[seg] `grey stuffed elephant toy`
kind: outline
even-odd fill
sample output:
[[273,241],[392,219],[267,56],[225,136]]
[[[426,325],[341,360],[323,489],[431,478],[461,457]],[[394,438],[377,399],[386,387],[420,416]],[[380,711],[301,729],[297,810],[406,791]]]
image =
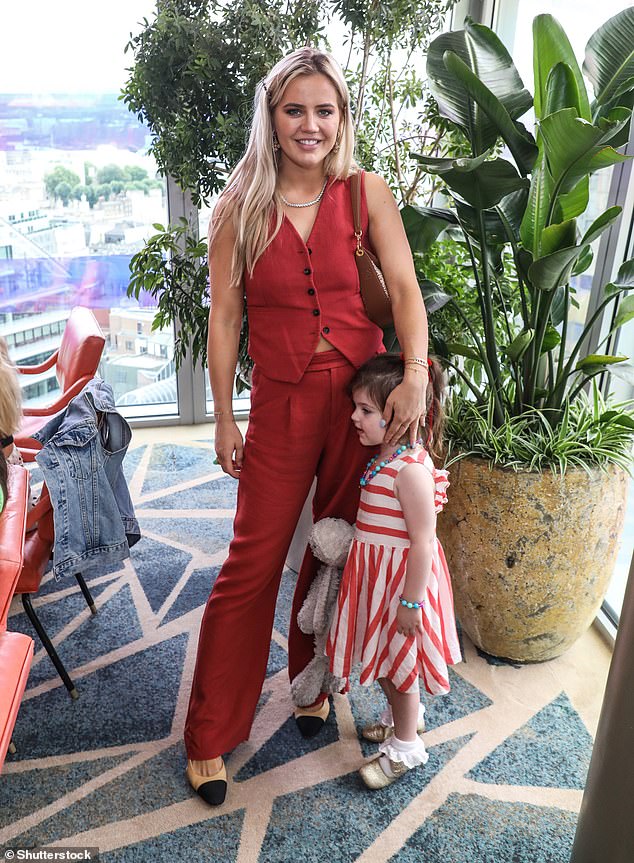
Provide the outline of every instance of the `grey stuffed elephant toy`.
[[309,544],[315,557],[324,564],[320,567],[297,617],[299,627],[302,632],[315,635],[315,656],[291,684],[292,702],[298,707],[306,707],[314,703],[321,693],[339,693],[346,684],[345,679],[337,678],[330,673],[325,648],[329,629],[336,606],[341,574],[347,558],[354,531],[353,527],[342,519],[324,518],[314,525],[309,536]]

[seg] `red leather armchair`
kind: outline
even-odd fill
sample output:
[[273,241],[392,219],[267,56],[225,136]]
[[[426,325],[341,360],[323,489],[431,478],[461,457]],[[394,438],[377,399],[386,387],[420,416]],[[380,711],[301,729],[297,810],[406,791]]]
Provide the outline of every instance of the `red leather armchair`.
[[[51,557],[54,543],[54,529],[53,510],[48,490],[44,483],[39,501],[28,513],[26,524],[26,538],[24,546],[23,563],[14,593],[21,596],[23,607],[65,686],[72,698],[76,700],[79,696],[74,683],[68,674],[63,663],[42,624],[32,604],[31,595],[37,593]],[[79,572],[75,576],[84,597],[93,615],[97,613],[93,598],[83,577]]]
[[105,339],[102,331],[92,312],[88,308],[77,306],[72,310],[65,327],[60,346],[47,360],[36,366],[17,366],[19,374],[33,375],[39,374],[55,366],[56,375],[61,388],[61,394],[53,404],[43,408],[24,408],[22,426],[15,436],[15,441],[22,454],[25,461],[32,461],[38,448],[30,438],[38,430],[44,426],[49,419],[65,407],[95,375],[105,346]]
[[24,547],[28,489],[28,476],[25,468],[9,465],[8,494],[5,507],[0,515],[0,771],[4,762],[28,676],[33,654],[33,639],[23,634],[7,631],[7,621],[9,608],[16,584],[22,568]]

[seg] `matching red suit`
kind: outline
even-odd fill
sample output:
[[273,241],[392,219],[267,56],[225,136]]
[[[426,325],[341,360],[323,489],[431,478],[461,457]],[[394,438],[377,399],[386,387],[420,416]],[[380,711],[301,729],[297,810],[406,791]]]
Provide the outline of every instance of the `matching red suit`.
[[[316,475],[317,483],[313,507],[315,520],[334,516],[354,523],[359,497],[359,478],[368,459],[368,450],[361,446],[350,419],[353,406],[346,389],[358,366],[383,349],[381,330],[368,320],[363,307],[354,257],[355,241],[349,181],[333,180],[326,188],[309,239],[305,243],[286,216],[276,237],[258,261],[251,276],[244,276],[250,335],[249,351],[254,363],[251,409],[239,482],[233,539],[203,615],[185,735],[188,758],[202,761],[226,753],[248,738],[266,671],[276,600],[285,560],[303,505]],[[300,632],[296,618],[318,566],[308,549],[299,574],[293,602],[289,635],[289,675],[292,680],[313,657],[313,638]],[[315,354],[320,334],[332,344],[332,350]],[[368,215],[362,181],[362,226],[367,233]]]

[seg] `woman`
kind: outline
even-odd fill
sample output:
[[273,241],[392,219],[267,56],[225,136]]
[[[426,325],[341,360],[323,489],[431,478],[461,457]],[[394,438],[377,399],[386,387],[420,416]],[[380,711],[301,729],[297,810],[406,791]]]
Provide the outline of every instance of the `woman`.
[[[188,755],[187,778],[194,789],[212,806],[223,802],[228,784],[221,755],[248,738],[266,670],[275,605],[284,562],[304,502],[316,475],[314,518],[339,517],[353,523],[358,502],[358,484],[367,456],[349,419],[353,408],[346,388],[359,365],[382,349],[382,332],[366,317],[358,288],[349,176],[358,169],[353,160],[354,141],[348,91],[340,68],[330,55],[305,47],[279,61],[257,89],[252,127],[246,153],[233,172],[215,210],[210,232],[209,258],[211,293],[208,353],[216,423],[215,448],[222,470],[239,480],[234,537],[204,612],[185,734]],[[379,258],[391,297],[396,330],[405,355],[424,361],[427,355],[426,317],[398,207],[386,183],[376,175],[363,175],[362,216],[365,232]],[[386,405],[387,440],[396,441],[410,428],[413,435],[424,406],[426,377],[413,362]],[[249,425],[245,444],[232,413],[232,393],[245,295],[250,327],[249,351],[255,363]],[[289,674],[292,680],[313,657],[313,637],[302,634],[295,620],[318,566],[308,550],[299,575],[293,603],[289,636]],[[294,712],[299,729],[306,737],[318,733],[328,715],[329,701],[323,695],[316,704]]]

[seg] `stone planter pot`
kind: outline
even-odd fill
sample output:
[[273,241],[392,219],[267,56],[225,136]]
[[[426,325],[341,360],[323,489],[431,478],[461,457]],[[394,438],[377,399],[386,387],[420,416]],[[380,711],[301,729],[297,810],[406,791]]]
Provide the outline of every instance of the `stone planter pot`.
[[628,483],[626,473],[613,465],[605,472],[596,470],[589,474],[579,469],[569,471],[562,477],[550,473],[517,472],[496,468],[492,469],[482,459],[466,458],[450,467],[449,503],[438,519],[438,536],[443,545],[452,577],[457,618],[476,646],[493,655],[519,661],[544,661],[560,655],[578,639],[592,622],[602,602],[613,571],[623,525]]

